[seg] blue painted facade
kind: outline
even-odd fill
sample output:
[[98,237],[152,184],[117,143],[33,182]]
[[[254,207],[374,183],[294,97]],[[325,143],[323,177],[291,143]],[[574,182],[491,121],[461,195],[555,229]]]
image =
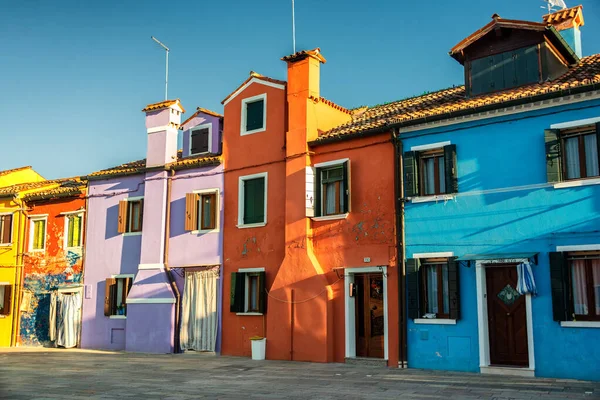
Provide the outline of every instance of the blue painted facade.
[[[600,347],[589,344],[600,343],[600,328],[568,328],[553,320],[548,252],[555,252],[557,246],[600,244],[600,184],[559,189],[547,183],[544,130],[557,123],[600,117],[600,100],[591,100],[567,105],[405,133],[401,132],[404,150],[409,151],[411,147],[448,141],[456,145],[459,189],[453,200],[405,204],[406,258],[412,258],[414,253],[452,252],[456,258],[467,254],[538,253],[538,264],[532,267],[539,295],[532,297],[532,310],[535,375],[541,377],[568,378],[600,380]],[[408,367],[460,371],[479,372],[481,362],[478,329],[476,266],[460,262],[459,269],[460,317],[455,325],[415,324],[413,320],[408,321]]]

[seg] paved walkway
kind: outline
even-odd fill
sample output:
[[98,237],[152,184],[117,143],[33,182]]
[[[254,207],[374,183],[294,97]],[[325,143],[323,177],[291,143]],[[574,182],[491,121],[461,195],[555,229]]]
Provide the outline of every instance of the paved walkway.
[[253,361],[245,358],[225,357],[197,354],[173,355],[156,355],[47,349],[35,350],[12,349],[0,350],[0,399],[196,399],[200,398],[221,399],[465,399],[600,399],[600,383],[547,379],[528,379],[474,374],[435,372],[409,369],[405,370],[338,364],[322,364],[274,361]]

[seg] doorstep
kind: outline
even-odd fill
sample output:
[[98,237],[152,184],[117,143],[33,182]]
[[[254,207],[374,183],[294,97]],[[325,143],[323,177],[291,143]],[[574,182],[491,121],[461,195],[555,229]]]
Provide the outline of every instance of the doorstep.
[[387,360],[382,359],[378,358],[358,357],[345,357],[345,363],[353,365],[369,366],[378,367],[387,367]]
[[527,367],[515,367],[493,366],[481,366],[480,369],[481,374],[500,375],[514,376],[527,377],[535,377],[535,370]]

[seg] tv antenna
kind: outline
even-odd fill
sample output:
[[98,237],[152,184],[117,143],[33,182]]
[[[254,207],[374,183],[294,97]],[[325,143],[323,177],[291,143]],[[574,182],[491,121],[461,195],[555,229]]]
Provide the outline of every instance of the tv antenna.
[[540,6],[540,8],[547,10],[548,14],[558,11],[560,9],[564,9],[568,8],[564,0],[542,0],[542,1],[547,4],[544,6]]
[[295,2],[296,1],[292,0],[292,32],[293,50],[293,54],[296,53],[296,42],[295,23]]
[[165,89],[165,100],[168,100],[168,65],[169,55],[170,49],[160,41],[156,38],[153,36],[151,36],[152,40],[154,41],[163,48],[166,52],[166,68]]

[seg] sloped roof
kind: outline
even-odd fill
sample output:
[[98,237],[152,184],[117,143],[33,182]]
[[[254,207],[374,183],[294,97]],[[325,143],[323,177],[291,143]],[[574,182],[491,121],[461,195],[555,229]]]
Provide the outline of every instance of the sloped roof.
[[309,96],[309,99],[316,103],[320,102],[325,104],[335,109],[343,112],[348,114],[352,114],[352,111],[349,110],[323,97],[319,97]]
[[582,8],[584,8],[580,5],[574,7],[557,11],[543,16],[543,21],[546,23],[555,25],[572,19],[576,21],[579,26],[583,26],[584,22]]
[[32,169],[32,166],[25,166],[21,167],[5,170],[0,171],[0,176],[4,176],[12,173],[28,169]]
[[[0,196],[4,197],[16,195],[21,192],[35,190],[38,194],[48,193],[49,196],[53,193],[57,193],[67,191],[62,189],[66,189],[73,190],[87,185],[78,178],[63,178],[61,179],[49,180],[34,182],[21,183],[1,188],[0,189]],[[35,195],[33,193],[29,193],[24,196],[24,198]],[[44,190],[47,186],[48,190]],[[61,186],[56,187],[57,184]]]
[[413,125],[433,120],[438,120],[455,116],[475,113],[487,108],[501,108],[514,101],[527,102],[535,101],[543,96],[556,97],[563,96],[577,89],[581,91],[600,89],[600,53],[580,59],[579,63],[559,78],[553,81],[532,84],[502,91],[485,94],[474,97],[466,97],[465,86],[458,86],[398,101],[371,107],[362,112],[355,114],[352,121],[339,126],[320,135],[312,144],[317,144],[359,135],[369,131],[383,131],[393,125]]
[[249,77],[233,91],[224,99],[222,100],[221,104],[225,103],[232,97],[237,94],[240,89],[241,89],[253,79],[256,79],[281,85],[287,85],[286,81],[279,80],[262,75],[253,71],[250,71]]
[[[123,164],[110,168],[94,172],[88,175],[87,178],[92,179],[100,179],[128,175],[132,175],[146,172],[146,159],[143,159]],[[182,150],[179,150],[177,156],[177,161],[165,165],[159,168],[170,169],[172,168],[177,170],[212,165],[216,165],[221,163],[221,157],[217,155],[212,154],[189,157],[183,158],[182,154]]]
[[76,178],[72,179],[68,179],[61,181],[59,187],[48,189],[41,189],[41,190],[29,193],[23,196],[23,199],[27,201],[44,200],[75,196],[82,194],[86,187],[87,182]]
[[193,114],[182,123],[181,123],[180,127],[182,127],[199,114],[201,113],[209,115],[220,118],[223,118],[223,115],[213,111],[201,107],[197,107],[196,112]]
[[150,104],[145,107],[142,111],[143,112],[153,111],[170,107],[174,105],[176,105],[181,108],[182,112],[185,113],[185,110],[181,104],[180,99],[176,99],[174,100],[166,100],[159,102]]

